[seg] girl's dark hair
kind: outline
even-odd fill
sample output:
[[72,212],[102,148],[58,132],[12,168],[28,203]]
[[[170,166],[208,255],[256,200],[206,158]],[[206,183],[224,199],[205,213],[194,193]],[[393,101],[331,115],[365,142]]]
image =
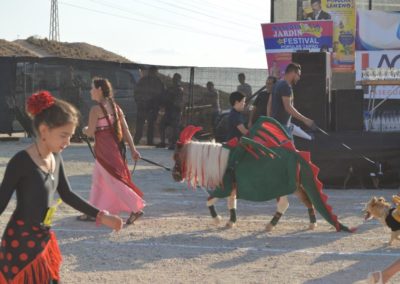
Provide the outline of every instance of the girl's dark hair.
[[94,77],[92,81],[96,89],[97,89],[101,88],[103,95],[106,98],[111,98],[113,97],[113,93],[112,86],[108,79],[99,77]]
[[92,80],[93,84],[96,89],[101,89],[103,94],[104,98],[110,101],[115,117],[114,126],[115,132],[119,141],[122,141],[123,136],[121,122],[120,112],[118,107],[114,100],[114,96],[112,86],[108,79],[99,77],[94,77]]
[[38,131],[40,124],[44,123],[51,129],[63,126],[69,123],[73,123],[76,126],[79,122],[79,112],[74,106],[67,102],[59,99],[54,98],[54,104],[45,109],[44,109],[35,115],[30,115],[32,119],[34,133],[38,134]]

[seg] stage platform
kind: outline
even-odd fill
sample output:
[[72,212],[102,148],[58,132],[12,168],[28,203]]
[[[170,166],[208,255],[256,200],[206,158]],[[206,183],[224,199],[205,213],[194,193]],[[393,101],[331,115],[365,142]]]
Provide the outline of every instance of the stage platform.
[[[313,133],[315,140],[309,141],[295,137],[295,144],[298,149],[310,151],[312,160],[320,169],[320,180],[324,183],[325,187],[332,188],[400,188],[400,132],[352,132],[330,132],[328,136],[322,133]],[[378,166],[371,163],[360,157],[364,155],[372,160],[382,164],[381,173]],[[348,150],[340,144],[344,143],[351,147],[353,151]]]

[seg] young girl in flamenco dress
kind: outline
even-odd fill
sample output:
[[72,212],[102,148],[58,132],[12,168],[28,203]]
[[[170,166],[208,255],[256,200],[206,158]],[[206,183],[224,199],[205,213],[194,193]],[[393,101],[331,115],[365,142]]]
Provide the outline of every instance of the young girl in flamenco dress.
[[78,112],[73,106],[66,102],[55,98],[47,91],[41,91],[31,96],[27,103],[27,110],[33,121],[33,127],[36,134],[36,139],[32,145],[14,155],[8,163],[0,189],[0,215],[4,212],[15,190],[16,193],[17,205],[4,231],[0,249],[0,283],[20,283],[33,284],[58,283],[60,278],[59,273],[61,262],[61,255],[55,235],[52,231],[48,218],[50,209],[54,203],[53,199],[56,191],[64,202],[77,210],[95,218],[98,224],[103,224],[117,231],[122,228],[122,220],[117,216],[111,215],[94,207],[72,192],[64,170],[63,161],[60,154],[70,143],[70,139],[74,132],[78,121]]

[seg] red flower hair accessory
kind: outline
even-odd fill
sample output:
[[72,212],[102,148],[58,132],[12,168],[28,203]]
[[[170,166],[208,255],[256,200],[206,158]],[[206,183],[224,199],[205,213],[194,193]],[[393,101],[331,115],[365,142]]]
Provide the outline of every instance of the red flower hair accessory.
[[55,100],[51,93],[47,91],[40,91],[36,93],[35,93],[28,98],[27,103],[27,111],[33,116],[37,115],[38,114],[44,110],[52,106],[55,102]]

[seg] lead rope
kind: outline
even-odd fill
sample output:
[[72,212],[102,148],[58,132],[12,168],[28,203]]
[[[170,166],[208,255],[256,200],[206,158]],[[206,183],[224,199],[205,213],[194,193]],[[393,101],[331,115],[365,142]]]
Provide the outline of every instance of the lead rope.
[[131,174],[133,178],[135,171],[137,163],[137,160],[134,161],[134,166],[132,171]]

